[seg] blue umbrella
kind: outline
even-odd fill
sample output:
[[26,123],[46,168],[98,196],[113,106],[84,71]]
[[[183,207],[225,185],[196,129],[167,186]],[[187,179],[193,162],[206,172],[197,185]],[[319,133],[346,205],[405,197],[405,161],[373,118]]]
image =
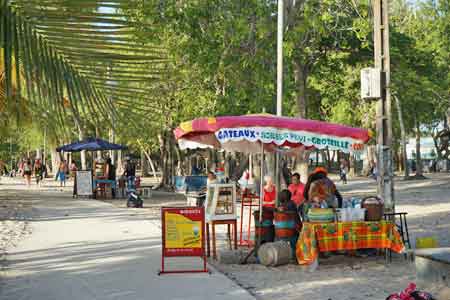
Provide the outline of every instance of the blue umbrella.
[[87,139],[80,141],[68,144],[61,146],[56,149],[57,152],[78,152],[84,150],[91,151],[114,150],[123,150],[127,148],[126,146],[112,143],[101,139],[95,138],[87,138]]

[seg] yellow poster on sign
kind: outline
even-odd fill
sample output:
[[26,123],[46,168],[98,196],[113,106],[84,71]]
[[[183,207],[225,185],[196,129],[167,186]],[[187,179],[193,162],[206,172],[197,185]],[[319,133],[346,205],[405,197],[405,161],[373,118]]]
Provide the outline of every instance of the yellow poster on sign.
[[165,248],[202,248],[202,238],[201,221],[193,221],[179,214],[167,212],[165,212],[165,235]]

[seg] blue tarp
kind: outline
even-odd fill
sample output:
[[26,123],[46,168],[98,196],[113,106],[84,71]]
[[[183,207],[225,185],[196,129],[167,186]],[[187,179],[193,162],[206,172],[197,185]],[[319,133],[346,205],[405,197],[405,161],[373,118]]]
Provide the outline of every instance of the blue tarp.
[[114,150],[122,150],[128,148],[122,145],[111,143],[107,141],[100,139],[93,138],[89,138],[84,140],[75,142],[73,143],[64,145],[56,149],[57,152],[78,152],[84,150],[91,151]]
[[200,191],[206,187],[207,181],[207,176],[174,176],[174,179],[175,189],[177,192]]

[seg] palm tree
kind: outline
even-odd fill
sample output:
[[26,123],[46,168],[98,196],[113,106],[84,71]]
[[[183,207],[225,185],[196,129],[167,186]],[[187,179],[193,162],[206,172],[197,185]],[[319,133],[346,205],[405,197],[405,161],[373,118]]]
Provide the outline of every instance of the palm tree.
[[156,45],[145,44],[136,39],[134,33],[136,24],[127,17],[134,0],[0,0],[0,61],[2,66],[0,76],[0,111],[8,109],[8,115],[14,114],[18,120],[28,111],[35,112],[39,119],[43,112],[48,112],[59,126],[64,127],[69,122],[74,122],[81,134],[85,127],[112,125],[114,119],[127,118],[126,114],[117,112],[132,110],[147,115],[159,109],[158,104],[153,96],[155,83],[161,82],[161,75],[164,71],[165,51]]

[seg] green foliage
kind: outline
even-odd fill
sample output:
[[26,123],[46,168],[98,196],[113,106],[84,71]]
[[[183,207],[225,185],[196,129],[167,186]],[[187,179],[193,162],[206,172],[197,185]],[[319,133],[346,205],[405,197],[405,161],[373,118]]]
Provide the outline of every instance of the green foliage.
[[[160,136],[169,132],[181,122],[202,116],[227,115],[266,112],[275,113],[277,1],[232,1],[226,0],[208,1],[112,0],[108,1],[86,0],[82,1],[16,0],[7,12],[1,10],[2,23],[1,44],[4,49],[2,65],[4,70],[0,99],[7,99],[6,112],[8,118],[1,119],[0,129],[17,126],[12,121],[18,113],[26,120],[17,124],[22,129],[30,120],[38,131],[46,127],[55,144],[77,138],[80,131],[85,136],[94,135],[97,130],[104,138],[114,126],[118,142],[130,145],[134,151],[143,147],[151,152],[159,152]],[[373,129],[375,125],[374,103],[360,101],[360,69],[373,65],[372,12],[368,1],[326,0],[285,1],[283,115],[299,116]],[[391,1],[390,51],[391,57],[391,91],[400,99],[407,132],[411,134],[416,126],[434,126],[445,117],[450,98],[450,8],[449,1],[421,1],[413,6],[406,0]],[[394,133],[399,137],[399,125],[394,111]],[[14,26],[20,29],[16,35]]]

